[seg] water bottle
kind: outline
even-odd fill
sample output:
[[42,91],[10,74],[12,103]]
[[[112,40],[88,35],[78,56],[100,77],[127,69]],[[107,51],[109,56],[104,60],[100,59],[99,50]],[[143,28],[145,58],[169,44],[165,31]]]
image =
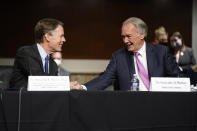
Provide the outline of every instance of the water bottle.
[[136,74],[133,74],[133,76],[131,82],[130,90],[133,91],[139,91],[139,79],[138,79]]

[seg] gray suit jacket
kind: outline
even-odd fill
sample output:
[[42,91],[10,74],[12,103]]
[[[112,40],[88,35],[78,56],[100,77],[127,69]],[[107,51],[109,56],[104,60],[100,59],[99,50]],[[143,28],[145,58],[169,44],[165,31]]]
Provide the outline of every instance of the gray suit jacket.
[[187,70],[191,68],[191,66],[195,65],[196,63],[196,62],[195,58],[193,54],[193,50],[190,48],[186,47],[184,51],[181,53],[180,52],[178,64],[181,68],[182,67],[183,70]]
[[67,71],[60,66],[58,69],[58,76],[70,76],[70,72]]

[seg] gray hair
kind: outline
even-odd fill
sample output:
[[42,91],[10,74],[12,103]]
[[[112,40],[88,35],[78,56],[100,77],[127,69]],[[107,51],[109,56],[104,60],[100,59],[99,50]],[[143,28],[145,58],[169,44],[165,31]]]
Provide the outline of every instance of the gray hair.
[[123,22],[122,26],[129,24],[133,24],[136,28],[138,32],[138,33],[143,34],[141,33],[145,33],[145,37],[147,37],[148,30],[148,26],[146,24],[142,19],[135,17],[131,17],[129,18]]

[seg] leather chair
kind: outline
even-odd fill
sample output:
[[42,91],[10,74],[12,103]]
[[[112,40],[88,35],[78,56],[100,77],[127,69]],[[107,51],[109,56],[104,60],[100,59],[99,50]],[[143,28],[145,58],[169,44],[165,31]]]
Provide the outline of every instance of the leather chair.
[[0,88],[6,89],[4,88],[9,88],[10,78],[11,80],[11,75],[13,70],[13,66],[9,66],[5,65],[7,66],[1,65],[0,66]]

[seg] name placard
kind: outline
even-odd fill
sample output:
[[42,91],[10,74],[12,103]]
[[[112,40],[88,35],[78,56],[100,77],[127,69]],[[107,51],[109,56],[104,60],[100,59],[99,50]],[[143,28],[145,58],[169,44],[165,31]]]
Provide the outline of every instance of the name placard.
[[28,79],[28,85],[27,90],[30,91],[70,91],[70,85],[69,76],[29,76]]
[[190,78],[180,78],[164,77],[152,77],[151,80],[151,91],[158,91],[173,92],[189,92],[191,91],[190,86]]

